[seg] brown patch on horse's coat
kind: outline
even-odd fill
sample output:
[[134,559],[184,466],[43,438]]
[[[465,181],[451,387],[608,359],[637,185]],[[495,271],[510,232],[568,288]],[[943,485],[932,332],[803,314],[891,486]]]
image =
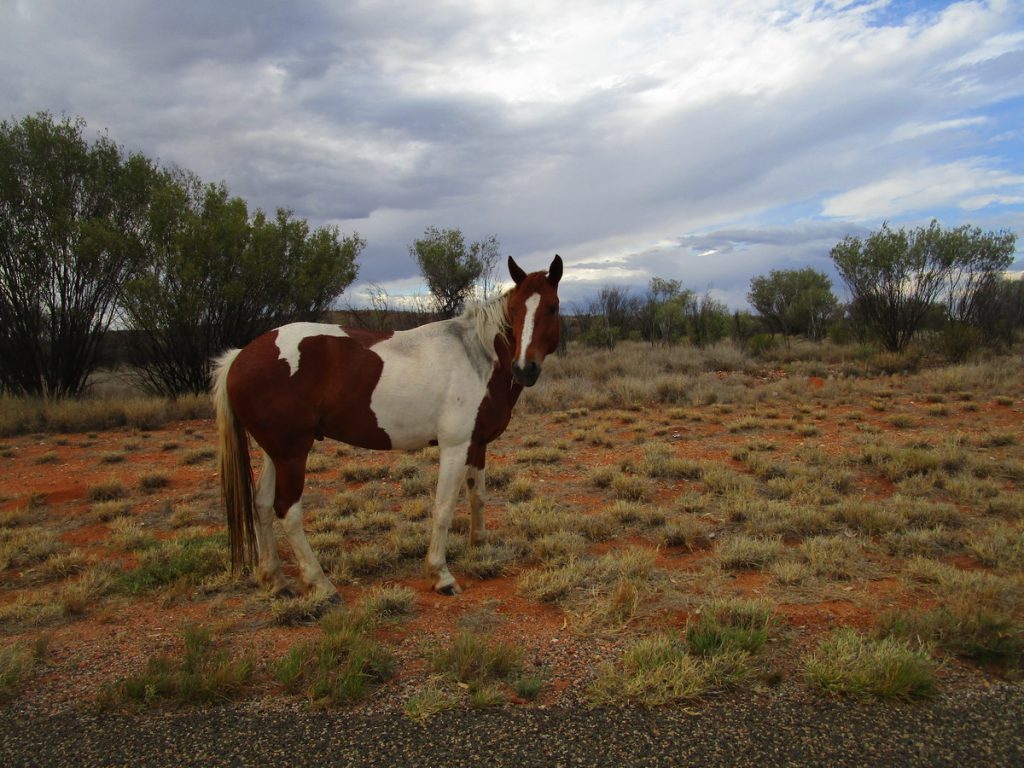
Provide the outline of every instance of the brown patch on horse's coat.
[[494,369],[487,385],[487,391],[478,408],[470,445],[467,454],[467,464],[478,469],[485,468],[485,455],[487,445],[502,434],[510,422],[512,411],[524,387],[512,379],[512,352],[508,339],[502,335],[496,335],[494,343],[498,358]]
[[255,340],[239,353],[228,375],[228,393],[237,417],[256,441],[272,459],[277,469],[274,511],[281,518],[301,496],[307,455],[314,440],[329,437],[360,447],[376,449],[391,449],[390,437],[379,426],[369,403],[383,368],[383,361],[372,349],[372,345],[391,336],[362,329],[345,329],[346,336],[312,335],[300,340],[301,363],[293,375],[276,344],[277,331],[271,331]]

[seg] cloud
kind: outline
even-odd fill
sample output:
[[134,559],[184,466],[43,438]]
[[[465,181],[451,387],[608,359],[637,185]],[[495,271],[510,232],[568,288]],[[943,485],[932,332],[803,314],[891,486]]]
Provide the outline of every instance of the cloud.
[[1024,192],[1024,175],[1010,173],[988,167],[984,161],[975,158],[962,161],[901,172],[826,199],[823,206],[823,215],[859,220],[897,217],[906,213],[951,207],[973,210],[998,202],[1012,204],[1021,202],[1021,195],[1006,194],[1006,191]]
[[407,247],[428,226],[461,227],[470,241],[492,234],[525,266],[541,268],[559,251],[567,261],[562,291],[581,294],[607,281],[642,288],[651,275],[674,277],[742,299],[752,273],[821,256],[845,230],[938,216],[1012,226],[1020,222],[1024,166],[1019,107],[1024,90],[1024,9],[1009,0],[946,3],[916,11],[901,3],[735,0],[715,4],[658,0],[637,4],[580,0],[545,5],[524,0],[410,3],[388,0],[373,3],[155,2],[63,3],[25,0],[0,4],[0,97],[13,118],[43,109],[80,115],[124,145],[227,184],[256,207],[288,206],[315,225],[334,224],[367,237],[359,277],[408,290],[418,281]]

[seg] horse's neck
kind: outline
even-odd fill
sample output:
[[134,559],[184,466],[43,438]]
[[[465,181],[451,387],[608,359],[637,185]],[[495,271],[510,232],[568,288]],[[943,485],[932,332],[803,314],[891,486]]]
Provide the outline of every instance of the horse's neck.
[[497,356],[494,372],[503,376],[507,376],[510,380],[514,381],[512,376],[513,354],[515,340],[510,327],[495,336],[494,345]]
[[[497,355],[495,364],[488,387],[492,400],[500,400],[500,407],[507,407],[509,414],[516,403],[523,389],[522,385],[516,381],[512,374],[514,342],[515,341],[510,328],[496,336],[494,344]],[[502,397],[496,398],[496,392],[501,392]]]

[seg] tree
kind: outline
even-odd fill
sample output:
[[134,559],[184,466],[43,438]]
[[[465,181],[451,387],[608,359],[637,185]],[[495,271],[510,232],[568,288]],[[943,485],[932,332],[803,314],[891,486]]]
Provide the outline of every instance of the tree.
[[139,154],[127,155],[104,135],[90,144],[83,136],[85,121],[66,117],[58,122],[45,112],[16,123],[0,123],[0,380],[0,387],[12,393],[56,397],[81,393],[96,362],[100,341],[112,322],[122,285],[143,257],[140,236],[154,172],[151,162]]
[[772,270],[768,276],[757,276],[752,279],[747,299],[773,332],[780,332],[787,340],[790,335],[799,333],[819,341],[824,335],[826,324],[834,312],[838,302],[832,291],[831,281],[826,274],[808,267],[800,270]]
[[680,280],[652,277],[649,284],[646,301],[641,311],[643,334],[652,344],[658,342],[669,343],[684,332],[687,308],[694,299],[693,291],[683,289]]
[[478,281],[482,280],[481,293],[485,299],[495,288],[495,269],[500,259],[500,244],[494,235],[466,246],[463,234],[458,228],[438,230],[434,227],[427,227],[422,238],[416,240],[409,250],[411,255],[416,261],[432,295],[438,311],[443,317],[453,317],[461,312],[467,299],[473,294]]
[[967,325],[977,325],[982,297],[989,295],[1012,262],[1016,241],[1016,234],[1006,231],[984,233],[980,228],[965,225],[944,233],[941,258],[948,266],[943,287],[947,317],[950,322]]
[[888,351],[901,352],[919,329],[938,299],[946,298],[950,315],[968,315],[976,305],[977,292],[991,277],[1007,267],[1012,259],[1015,236],[1007,232],[994,233],[963,227],[947,232],[934,219],[927,228],[894,231],[886,224],[863,240],[849,235],[832,249],[831,256],[852,297],[851,308],[853,315],[878,337]]
[[259,210],[251,217],[244,199],[232,197],[224,184],[205,184],[195,175],[177,168],[162,172],[150,206],[146,239],[149,257],[144,269],[126,285],[123,308],[127,326],[140,332],[136,337],[135,350],[143,379],[154,391],[173,396],[206,391],[210,359],[230,346],[241,346],[265,331],[292,320],[315,320],[356,277],[356,259],[365,244],[357,235],[342,238],[334,227],[310,232],[305,220],[293,218],[291,212],[280,208],[272,219]]
[[709,292],[705,292],[699,299],[695,299],[688,304],[686,312],[687,318],[687,334],[694,345],[703,348],[720,340],[728,334],[728,328],[731,317],[725,304],[711,296]]
[[588,302],[587,311],[591,319],[590,327],[584,337],[584,341],[591,346],[603,346],[611,349],[630,330],[639,314],[641,303],[638,297],[630,295],[628,288],[606,284],[600,289],[597,296]]
[[497,272],[501,257],[500,244],[495,235],[491,235],[480,241],[470,244],[470,253],[481,263],[481,273],[478,279],[481,300],[486,301],[497,293],[501,280],[498,276]]
[[984,341],[997,344],[1008,345],[1012,344],[1016,333],[1024,326],[1024,278],[1009,279],[1004,277],[988,283],[981,288],[975,311],[975,322]]

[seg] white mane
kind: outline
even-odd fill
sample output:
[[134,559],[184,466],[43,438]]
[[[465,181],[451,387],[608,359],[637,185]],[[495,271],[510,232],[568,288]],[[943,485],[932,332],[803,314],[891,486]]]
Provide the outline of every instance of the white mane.
[[493,360],[497,359],[497,353],[494,347],[494,336],[504,332],[510,327],[510,320],[508,314],[508,292],[484,302],[473,302],[467,305],[461,317],[474,325],[476,333],[489,358]]

